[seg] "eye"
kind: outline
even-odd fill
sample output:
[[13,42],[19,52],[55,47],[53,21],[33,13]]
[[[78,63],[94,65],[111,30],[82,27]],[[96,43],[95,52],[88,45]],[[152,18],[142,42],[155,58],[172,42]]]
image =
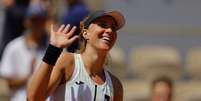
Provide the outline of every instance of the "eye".
[[116,26],[112,25],[114,26],[111,26],[111,28],[114,32],[115,31],[117,30]]
[[103,28],[110,28],[108,27],[110,26],[105,23],[98,23],[99,26]]
[[103,28],[111,28],[113,30],[111,31],[116,31],[116,26],[107,24],[108,23],[101,22],[103,23],[98,23],[98,27],[99,26]]

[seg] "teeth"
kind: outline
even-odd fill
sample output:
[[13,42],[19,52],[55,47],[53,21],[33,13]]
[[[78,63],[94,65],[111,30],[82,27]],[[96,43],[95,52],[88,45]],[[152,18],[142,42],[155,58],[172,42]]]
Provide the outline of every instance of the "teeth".
[[103,37],[104,40],[106,40],[110,41],[110,38],[106,37]]

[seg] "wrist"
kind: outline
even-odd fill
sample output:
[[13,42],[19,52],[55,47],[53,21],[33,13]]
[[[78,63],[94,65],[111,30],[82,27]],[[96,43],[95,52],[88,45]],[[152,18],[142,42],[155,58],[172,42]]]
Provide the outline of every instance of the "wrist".
[[50,65],[55,65],[57,60],[59,57],[63,49],[64,48],[60,48],[51,44],[49,44],[47,48],[46,52],[42,60],[46,63]]
[[49,44],[55,47],[60,48],[64,48],[62,46],[57,44],[58,43],[52,42],[49,43]]

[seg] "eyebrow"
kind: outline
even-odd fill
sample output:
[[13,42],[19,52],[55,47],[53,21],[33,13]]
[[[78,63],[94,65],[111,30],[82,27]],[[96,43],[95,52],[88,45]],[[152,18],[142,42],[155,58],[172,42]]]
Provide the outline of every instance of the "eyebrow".
[[113,20],[112,21],[112,25],[113,23],[116,27],[118,25],[117,22],[114,17],[108,15],[104,15],[106,16],[103,16],[99,18],[98,18],[91,23],[98,22],[102,22],[102,21],[106,22],[103,17],[105,17],[108,18],[106,17],[110,18],[109,21]]

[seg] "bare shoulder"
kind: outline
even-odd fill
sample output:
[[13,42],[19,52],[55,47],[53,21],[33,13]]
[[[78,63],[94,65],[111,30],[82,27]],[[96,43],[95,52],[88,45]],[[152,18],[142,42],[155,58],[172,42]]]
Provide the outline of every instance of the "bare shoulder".
[[73,73],[74,69],[74,53],[64,52],[63,51],[59,58],[56,64],[58,66],[59,66],[64,74],[64,80],[61,81],[66,81],[70,78]]
[[112,80],[114,92],[114,101],[123,101],[123,86],[121,82],[117,77],[110,73],[109,73]]
[[110,76],[112,80],[113,86],[118,88],[119,91],[119,87],[122,88],[123,91],[123,87],[121,81],[115,76],[109,72]]
[[67,63],[67,65],[75,63],[74,62],[74,54],[72,53],[66,52],[62,52],[62,53],[59,58],[57,62],[58,65],[66,65]]

